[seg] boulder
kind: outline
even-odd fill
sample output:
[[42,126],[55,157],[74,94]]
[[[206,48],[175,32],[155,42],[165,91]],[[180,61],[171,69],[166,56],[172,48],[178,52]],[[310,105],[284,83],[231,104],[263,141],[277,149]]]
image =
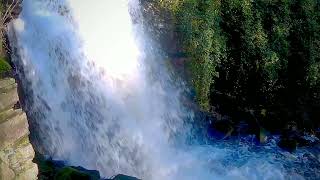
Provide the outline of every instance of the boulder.
[[212,122],[209,126],[209,134],[213,137],[219,138],[220,139],[224,139],[230,137],[234,130],[235,130],[233,122],[229,120],[219,120]]
[[102,178],[100,178],[100,174],[98,171],[94,170],[88,170],[84,168],[80,167],[68,166],[65,165],[65,162],[61,161],[53,160],[38,153],[37,152],[35,160],[39,166],[39,179],[48,179],[65,180],[74,179],[93,180],[97,180]]
[[[99,172],[95,170],[88,170],[82,167],[78,166],[79,167],[65,165],[65,162],[61,161],[53,160],[38,153],[37,154],[35,160],[39,166],[39,179],[45,179],[66,180],[71,180],[75,179],[80,180],[95,180],[102,179]],[[140,179],[133,177],[121,174],[114,176],[104,180],[140,180]]]

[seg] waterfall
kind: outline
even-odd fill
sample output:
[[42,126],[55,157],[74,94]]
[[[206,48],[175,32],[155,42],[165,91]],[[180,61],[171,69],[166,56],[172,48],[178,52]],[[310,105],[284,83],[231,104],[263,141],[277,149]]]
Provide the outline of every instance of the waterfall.
[[[267,161],[264,155],[248,152],[248,146],[237,148],[206,145],[187,145],[186,140],[191,129],[185,119],[192,121],[193,113],[182,106],[180,102],[182,88],[180,84],[175,84],[157,56],[147,52],[151,45],[143,42],[147,38],[143,32],[143,27],[139,21],[133,21],[132,17],[139,19],[139,4],[138,0],[57,0],[24,0],[22,14],[9,26],[9,37],[13,51],[12,59],[16,65],[25,96],[23,104],[29,118],[31,129],[33,129],[32,141],[38,151],[58,160],[63,160],[69,164],[97,170],[106,177],[121,173],[145,179],[163,180],[168,179],[259,179],[263,178],[276,179],[284,179],[284,170],[282,165],[276,162]],[[246,158],[246,162],[230,161],[230,157],[235,158]]]
[[[13,23],[12,28],[19,56],[19,62],[23,67],[23,74],[28,82],[27,111],[37,125],[35,128],[37,132],[36,143],[44,153],[56,159],[62,159],[69,163],[83,166],[90,169],[96,169],[106,176],[122,173],[147,178],[151,178],[163,159],[162,154],[172,151],[169,146],[171,138],[178,129],[185,114],[181,111],[178,92],[174,92],[173,88],[162,85],[170,77],[165,75],[159,77],[156,73],[150,74],[150,70],[143,62],[156,63],[139,52],[137,38],[133,35],[138,32],[141,25],[132,23],[127,1],[107,1],[103,0],[87,1],[70,1],[56,0],[52,1],[34,0],[25,0],[20,18]],[[129,6],[138,8],[136,2],[132,1]],[[131,7],[131,13],[135,13],[136,9]],[[173,96],[169,97],[165,94],[171,92]]]

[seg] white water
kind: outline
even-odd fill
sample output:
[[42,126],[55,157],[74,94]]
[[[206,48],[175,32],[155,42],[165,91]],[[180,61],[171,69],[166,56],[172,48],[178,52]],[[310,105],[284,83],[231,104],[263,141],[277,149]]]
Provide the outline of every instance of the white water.
[[[24,81],[29,81],[25,83],[26,99],[26,109],[36,125],[37,129],[36,144],[38,149],[56,159],[65,161],[71,165],[99,170],[102,175],[108,177],[120,173],[134,176],[145,179],[163,180],[182,179],[285,179],[284,168],[278,163],[273,163],[272,159],[246,152],[253,157],[240,165],[229,165],[225,163],[228,155],[237,153],[237,149],[224,147],[204,146],[195,146],[189,147],[180,143],[187,137],[188,126],[184,123],[184,119],[192,119],[193,113],[184,109],[180,103],[180,91],[171,84],[170,77],[154,58],[146,55],[144,48],[150,46],[143,43],[143,29],[139,23],[132,25],[128,8],[128,2],[124,0],[50,0],[24,0],[22,13],[9,29],[12,46],[17,48],[13,58],[22,68],[20,75]],[[139,4],[133,0],[130,2],[131,14],[139,16]],[[172,139],[177,133],[184,134],[177,142]],[[153,72],[150,67],[156,67]]]

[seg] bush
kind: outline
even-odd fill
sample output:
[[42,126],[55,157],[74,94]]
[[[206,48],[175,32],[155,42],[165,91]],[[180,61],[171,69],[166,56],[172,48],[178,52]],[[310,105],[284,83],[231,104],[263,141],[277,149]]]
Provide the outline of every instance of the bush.
[[190,73],[190,78],[196,94],[196,99],[203,110],[209,110],[210,106],[209,102],[210,88],[213,84],[215,78],[219,75],[216,68],[225,56],[225,38],[222,36],[219,24],[221,20],[220,13],[220,4],[218,0],[206,0],[202,1],[190,0],[180,2],[178,9],[176,6],[176,15],[177,19],[176,23],[177,29],[181,43],[185,52],[189,58],[187,65],[188,70]]
[[181,53],[186,55],[187,74],[195,92],[195,98],[203,110],[207,111],[217,104],[220,108],[222,103],[216,102],[217,94],[222,97],[231,98],[237,103],[238,109],[257,109],[264,109],[271,114],[277,114],[274,107],[284,107],[281,111],[285,111],[288,117],[282,118],[298,122],[298,125],[304,126],[303,118],[305,113],[316,122],[317,112],[320,108],[320,1],[308,0],[301,1],[297,0],[281,0],[275,1],[253,0],[161,0],[159,5],[171,12],[175,20],[175,30]]
[[9,63],[8,63],[6,58],[0,58],[0,75],[3,75],[11,72],[12,69]]

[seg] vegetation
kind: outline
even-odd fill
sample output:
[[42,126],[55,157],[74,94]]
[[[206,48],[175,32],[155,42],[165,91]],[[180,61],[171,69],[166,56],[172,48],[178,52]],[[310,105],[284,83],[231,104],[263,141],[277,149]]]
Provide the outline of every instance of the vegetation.
[[5,51],[9,52],[10,48],[7,46],[5,37],[6,35],[6,31],[7,23],[14,18],[12,17],[17,15],[15,11],[19,8],[20,7],[18,7],[21,2],[21,0],[0,0],[0,42],[1,46],[0,50],[0,54],[2,57],[4,53],[6,53]]
[[5,58],[0,58],[0,76],[4,75],[11,72],[11,67],[10,65]]
[[313,129],[320,126],[318,121],[320,106],[320,1],[313,0],[190,0],[162,0],[158,5],[171,13],[175,20],[174,25],[176,33],[176,38],[181,44],[182,54],[186,54],[188,74],[195,91],[197,101],[204,111],[211,111],[216,105],[223,109],[230,109],[230,105],[241,111],[249,111],[259,115],[263,120],[262,124],[272,122],[283,127],[287,122],[292,121],[296,122],[300,128]]
[[187,55],[191,58],[187,65],[190,70],[193,84],[197,95],[196,98],[202,108],[209,111],[209,100],[210,87],[213,83],[215,78],[217,78],[219,74],[216,70],[217,66],[224,57],[225,53],[225,39],[221,34],[221,30],[219,26],[219,23],[221,19],[220,14],[220,3],[217,1],[185,1],[177,11],[177,29],[181,37],[181,42]]
[[16,15],[15,12],[21,2],[21,0],[0,0],[0,45],[1,43],[0,50],[0,77],[10,75],[12,69],[7,58],[6,58],[9,52],[10,54],[10,49],[7,45],[6,36],[6,27],[8,22]]

